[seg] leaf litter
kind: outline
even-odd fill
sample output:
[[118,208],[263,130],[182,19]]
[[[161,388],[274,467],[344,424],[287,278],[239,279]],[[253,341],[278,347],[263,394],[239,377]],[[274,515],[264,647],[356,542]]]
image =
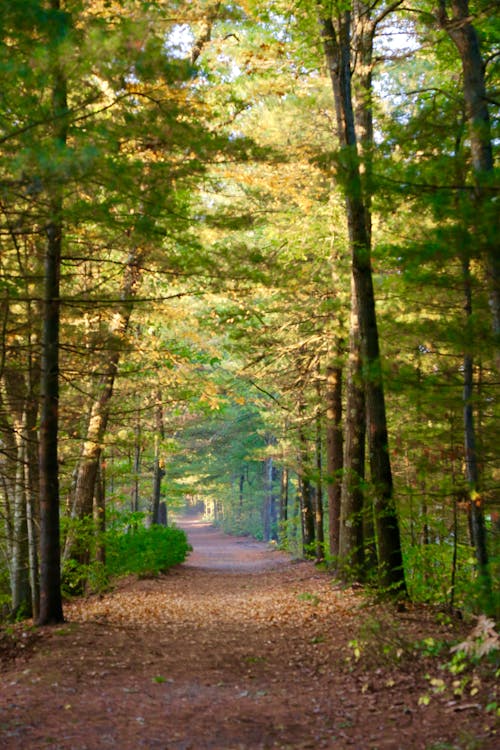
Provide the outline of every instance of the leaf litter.
[[413,608],[402,613],[388,605],[369,603],[361,590],[339,587],[330,574],[317,570],[313,563],[292,560],[289,555],[252,540],[229,537],[199,521],[191,520],[185,526],[194,550],[186,563],[155,579],[122,579],[110,593],[72,601],[65,606],[67,625],[41,629],[28,638],[29,647],[11,647],[0,672],[0,746],[4,749],[99,750],[107,748],[165,750],[280,750],[316,748],[385,750],[497,748],[498,741],[495,712],[485,710],[496,701],[496,685],[484,678],[451,699],[438,659],[415,651],[412,645],[430,638],[465,642],[468,631],[460,624],[438,625],[431,611]]

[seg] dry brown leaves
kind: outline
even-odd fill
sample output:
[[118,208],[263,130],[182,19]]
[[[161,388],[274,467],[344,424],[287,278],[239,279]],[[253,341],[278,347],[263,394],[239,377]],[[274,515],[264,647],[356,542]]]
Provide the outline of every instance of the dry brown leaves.
[[497,740],[491,717],[484,712],[487,691],[471,698],[465,694],[450,705],[449,696],[436,692],[426,706],[418,701],[429,686],[424,674],[430,665],[410,654],[405,644],[429,636],[446,637],[446,629],[437,634],[435,621],[422,611],[401,613],[370,606],[359,592],[341,589],[310,563],[293,563],[287,556],[249,540],[234,540],[196,523],[188,529],[195,551],[188,563],[155,580],[122,580],[110,594],[73,602],[66,607],[68,625],[44,631],[37,652],[28,660],[21,658],[3,673],[0,703],[0,745],[7,750],[29,747],[69,750],[94,750],[110,747],[173,750],[242,750],[276,748],[363,748],[380,749],[482,748],[493,750]]

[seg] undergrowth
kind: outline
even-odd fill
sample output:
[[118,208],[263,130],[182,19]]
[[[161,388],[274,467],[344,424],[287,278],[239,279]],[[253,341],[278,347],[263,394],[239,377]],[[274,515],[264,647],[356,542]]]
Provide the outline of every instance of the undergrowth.
[[[147,528],[143,524],[142,514],[134,514],[134,518],[129,518],[127,523],[118,523],[99,536],[89,536],[83,526],[79,540],[80,546],[86,548],[90,562],[73,559],[67,560],[64,564],[62,572],[63,591],[65,595],[78,595],[85,592],[104,592],[112,579],[131,574],[143,577],[156,576],[183,562],[189,553],[190,549],[185,532],[181,529],[156,525]],[[95,550],[97,546],[105,550],[104,561],[96,561]]]
[[493,724],[500,719],[500,698],[498,691],[500,672],[500,638],[493,620],[481,614],[466,638],[458,639],[456,635],[456,623],[448,622],[449,634],[438,637],[433,636],[416,639],[411,629],[403,628],[396,617],[392,619],[386,615],[382,617],[378,612],[376,617],[368,617],[361,623],[355,636],[349,641],[346,663],[351,672],[359,671],[365,674],[377,674],[389,684],[388,676],[404,667],[405,672],[413,674],[422,686],[418,704],[425,707],[435,700],[442,699],[452,706],[465,702],[468,706],[473,705],[484,712],[487,721]]

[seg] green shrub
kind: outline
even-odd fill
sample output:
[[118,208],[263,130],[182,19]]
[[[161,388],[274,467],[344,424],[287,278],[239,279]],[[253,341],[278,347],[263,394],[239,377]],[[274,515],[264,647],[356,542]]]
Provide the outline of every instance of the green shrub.
[[[452,594],[451,586],[452,581],[453,550],[452,545],[441,544],[416,545],[408,548],[405,553],[405,571],[410,596],[413,600],[440,605],[448,605]],[[477,578],[473,550],[467,545],[459,545],[457,551],[454,599],[455,606],[464,607],[473,609],[474,592],[477,588]]]
[[181,563],[185,560],[190,549],[185,532],[180,529],[155,525],[149,528],[139,527],[131,528],[126,532],[111,530],[106,535],[106,568],[110,576],[117,576],[129,574],[146,575],[157,575],[162,572],[166,572],[170,567]]
[[109,582],[109,576],[106,566],[101,562],[94,560],[87,564],[73,559],[66,560],[62,567],[62,591],[63,595],[68,597],[81,595],[86,592],[101,593],[107,589]]

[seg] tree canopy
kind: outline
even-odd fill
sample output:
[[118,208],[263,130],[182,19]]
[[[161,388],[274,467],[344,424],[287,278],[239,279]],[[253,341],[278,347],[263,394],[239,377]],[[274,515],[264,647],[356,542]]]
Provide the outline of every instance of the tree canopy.
[[62,620],[61,589],[89,585],[106,569],[106,527],[132,534],[139,524],[171,524],[171,511],[190,504],[233,533],[249,533],[325,563],[339,577],[416,599],[498,613],[498,421],[499,313],[498,224],[499,30],[492,0],[451,0],[319,2],[138,2],[134,0],[15,0],[0,7],[0,476],[0,598],[13,615],[31,613],[42,623]]

